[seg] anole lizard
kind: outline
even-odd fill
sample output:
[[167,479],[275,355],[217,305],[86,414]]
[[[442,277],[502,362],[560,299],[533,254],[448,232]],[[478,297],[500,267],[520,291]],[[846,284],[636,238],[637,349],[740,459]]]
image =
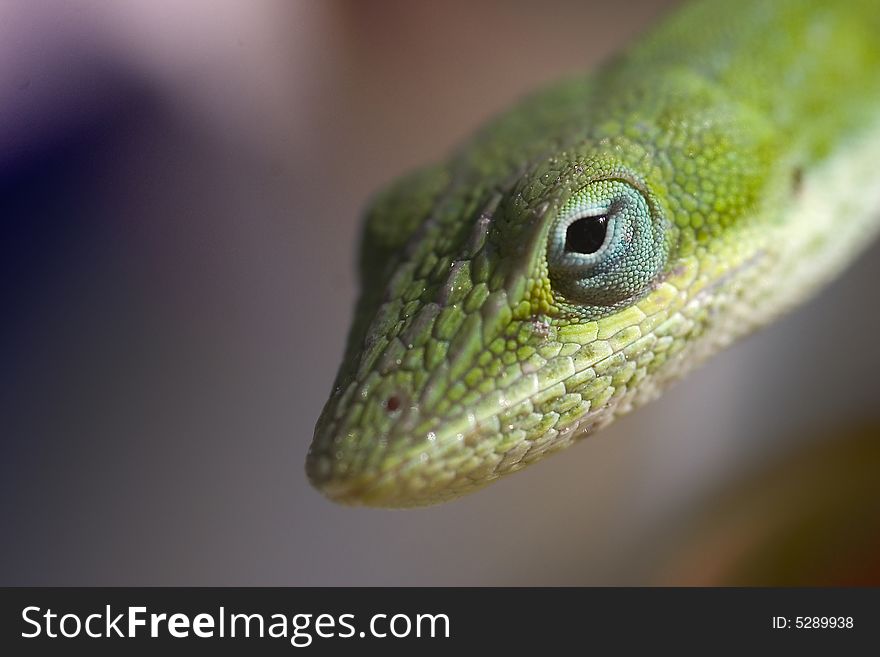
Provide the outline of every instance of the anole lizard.
[[412,506],[436,503],[460,496],[568,446],[650,399],[714,352],[802,301],[850,262],[880,228],[880,4],[875,0],[704,0],[687,6],[590,76],[557,84],[497,118],[446,162],[410,174],[377,197],[367,214],[360,257],[362,290],[344,361],[318,424],[306,467],[312,483],[335,501],[380,506]]

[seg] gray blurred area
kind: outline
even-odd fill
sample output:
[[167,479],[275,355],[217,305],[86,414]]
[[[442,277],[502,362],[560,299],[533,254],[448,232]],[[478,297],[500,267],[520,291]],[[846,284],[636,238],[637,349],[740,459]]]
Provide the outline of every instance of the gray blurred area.
[[[354,258],[361,208],[376,189],[414,166],[439,159],[489,117],[543,84],[592,67],[667,12],[671,2],[372,2],[155,0],[42,2],[4,0],[0,6],[0,508],[0,585],[625,585],[724,582],[699,571],[694,551],[705,550],[703,501],[748,485],[750,474],[824,440],[831,446],[845,427],[878,421],[880,247],[876,244],[813,302],[718,356],[655,402],[565,452],[456,502],[424,510],[390,511],[336,507],[310,488],[302,467],[314,426],[339,364],[356,292]],[[760,503],[742,516],[762,522]]]

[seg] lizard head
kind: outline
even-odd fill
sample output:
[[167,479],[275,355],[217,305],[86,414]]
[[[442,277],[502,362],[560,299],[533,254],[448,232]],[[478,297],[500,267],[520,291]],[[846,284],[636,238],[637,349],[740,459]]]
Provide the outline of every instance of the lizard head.
[[[507,132],[527,133],[516,113],[450,164],[411,175],[377,198],[367,216],[361,254],[362,291],[344,362],[317,426],[306,469],[312,483],[337,502],[385,506],[411,506],[437,503],[474,490],[568,445],[656,394],[663,382],[680,372],[716,297],[697,293],[753,254],[751,250],[736,251],[733,227],[753,204],[761,152],[752,144],[732,143],[724,120],[701,120],[699,132],[678,124],[668,127],[669,146],[655,148],[664,120],[638,122],[635,138],[619,125],[605,125],[566,143],[546,137],[537,118],[539,139],[519,143],[524,156],[508,164],[501,155]],[[729,157],[732,149],[740,153],[751,146],[749,166]],[[713,258],[711,244],[724,245],[724,257]]]

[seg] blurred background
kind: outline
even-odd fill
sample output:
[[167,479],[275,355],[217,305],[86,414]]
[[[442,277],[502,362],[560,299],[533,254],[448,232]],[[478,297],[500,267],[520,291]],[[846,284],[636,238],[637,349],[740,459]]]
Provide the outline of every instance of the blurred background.
[[570,450],[451,504],[417,511],[387,511],[336,507],[310,488],[302,471],[306,449],[339,363],[355,297],[354,253],[361,208],[374,190],[414,166],[441,158],[488,118],[538,86],[594,66],[668,11],[672,2],[408,2],[195,0],[0,2],[0,585],[571,585],[880,583],[880,412],[877,395],[880,249],[876,244],[821,296],[761,333],[722,353],[660,399]]

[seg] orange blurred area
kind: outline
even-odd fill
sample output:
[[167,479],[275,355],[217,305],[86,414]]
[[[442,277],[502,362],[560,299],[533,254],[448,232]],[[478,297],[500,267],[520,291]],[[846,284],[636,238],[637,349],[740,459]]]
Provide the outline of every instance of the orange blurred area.
[[880,424],[868,423],[829,429],[823,433],[798,438],[806,444],[774,460],[758,472],[729,483],[715,495],[693,504],[693,512],[679,518],[680,529],[667,550],[668,556],[659,573],[659,583],[673,585],[722,586],[880,586]]

